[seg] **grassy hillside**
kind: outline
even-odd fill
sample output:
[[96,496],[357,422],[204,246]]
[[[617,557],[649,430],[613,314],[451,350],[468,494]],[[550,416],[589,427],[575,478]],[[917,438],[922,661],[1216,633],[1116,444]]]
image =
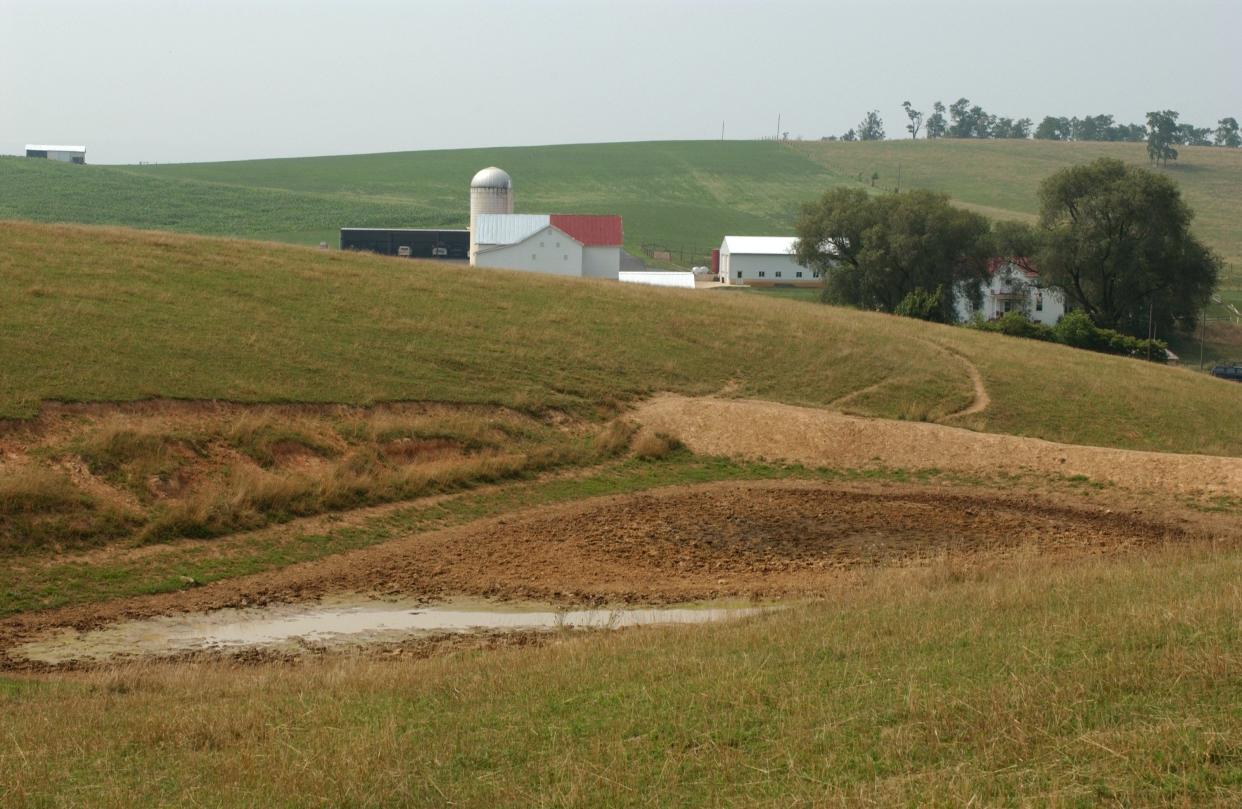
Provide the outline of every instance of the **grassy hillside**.
[[[132,226],[313,244],[323,241],[335,244],[340,226],[465,226],[468,208],[466,186],[476,169],[496,163],[514,175],[518,211],[573,211],[623,214],[629,249],[648,242],[703,251],[717,245],[724,233],[788,233],[798,205],[835,185],[866,183],[878,172],[877,187],[913,186],[943,190],[961,203],[997,218],[1031,218],[1037,211],[1036,188],[1041,180],[1062,167],[1108,155],[1146,166],[1144,144],[1064,143],[1025,141],[892,141],[873,143],[807,142],[782,145],[756,141],[658,142],[451,150],[151,166],[73,167],[19,159],[0,159],[0,217]],[[1169,169],[1196,210],[1198,230],[1231,264],[1227,294],[1242,297],[1242,236],[1234,225],[1242,215],[1242,151],[1189,146]]]
[[1242,558],[1235,549],[1208,554],[1180,551],[1064,566],[1039,562],[990,571],[954,567],[884,570],[823,604],[732,624],[566,637],[542,647],[466,653],[425,660],[331,659],[299,665],[148,665],[52,679],[0,679],[0,714],[7,744],[0,746],[0,801],[10,806],[553,806],[1095,806],[1236,806],[1242,796],[1237,631]]
[[[955,199],[992,217],[1033,220],[1038,213],[1037,187],[1042,180],[1059,169],[1105,156],[1148,167],[1145,144],[1125,143],[1068,143],[1044,141],[971,141],[944,139],[931,141],[891,141],[862,143],[810,142],[791,144],[789,148],[815,162],[836,178],[862,177],[869,185],[872,174],[878,172],[877,188],[926,188],[945,192]],[[1163,171],[1176,180],[1196,214],[1195,229],[1232,265],[1229,271],[1230,292],[1241,294],[1242,247],[1242,150],[1207,147],[1179,147],[1180,159]]]
[[977,428],[1081,443],[1240,455],[1242,439],[1232,422],[1242,403],[1242,387],[1175,369],[894,317],[750,295],[662,290],[506,272],[489,272],[301,248],[117,230],[7,223],[0,231],[0,416],[30,416],[43,400],[128,400],[153,396],[250,401],[364,402],[402,400],[496,403],[531,410],[554,407],[589,416],[610,403],[665,389],[700,395],[730,387],[740,394],[895,418],[946,418],[975,397],[966,362],[977,366],[992,398],[991,407],[964,422]]

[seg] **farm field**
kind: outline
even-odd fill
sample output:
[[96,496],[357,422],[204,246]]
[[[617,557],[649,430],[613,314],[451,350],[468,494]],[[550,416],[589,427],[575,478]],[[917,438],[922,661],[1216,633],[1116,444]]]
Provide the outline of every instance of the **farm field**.
[[[111,228],[0,222],[0,607],[0,805],[569,805],[868,803],[1234,804],[1242,795],[1237,573],[1242,565],[1242,439],[1232,427],[1242,388],[1181,369],[757,293],[670,290],[457,267],[232,239]],[[418,610],[469,598],[497,609],[772,607],[762,614],[711,625],[366,637],[355,645],[330,639],[99,659],[45,656],[141,621],[196,624],[217,608],[253,621],[363,597]]]
[[[71,167],[14,159],[0,159],[0,217],[128,226],[334,246],[340,226],[465,226],[468,210],[464,189],[478,167],[499,164],[515,177],[518,211],[573,211],[622,214],[626,224],[626,247],[636,253],[643,242],[702,251],[718,246],[723,233],[788,233],[799,204],[836,185],[875,182],[878,189],[900,186],[936,189],[994,218],[1030,219],[1037,213],[1038,182],[1060,168],[1106,155],[1146,165],[1144,144],[1072,143],[1029,141],[891,141],[861,143],[824,142],[696,141],[597,144],[410,152],[188,164]],[[1196,211],[1197,230],[1231,265],[1226,293],[1236,297],[1242,283],[1242,238],[1235,225],[1242,213],[1242,152],[1188,146],[1169,170]]]

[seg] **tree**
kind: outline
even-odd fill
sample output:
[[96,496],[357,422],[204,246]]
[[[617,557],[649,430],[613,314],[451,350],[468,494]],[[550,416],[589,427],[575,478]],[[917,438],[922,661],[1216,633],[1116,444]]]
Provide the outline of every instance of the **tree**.
[[1196,127],[1187,123],[1178,125],[1178,142],[1185,145],[1202,146],[1207,146],[1211,145],[1210,136],[1213,131],[1209,128],[1204,128]]
[[1220,146],[1235,148],[1242,146],[1242,138],[1239,134],[1239,125],[1237,120],[1231,117],[1227,117],[1218,121],[1218,126],[1214,134],[1215,145]]
[[925,126],[926,138],[931,139],[940,138],[945,136],[947,129],[947,123],[944,115],[946,110],[945,106],[940,101],[936,101],[933,106],[933,114],[926,119]]
[[[983,216],[951,206],[947,195],[924,190],[873,195],[855,187],[829,190],[816,202],[804,204],[794,227],[799,237],[796,256],[800,264],[819,270],[825,280],[824,301],[892,313],[912,292],[955,289],[960,282],[969,294],[978,296],[979,282],[985,278],[990,248],[990,226]],[[937,295],[938,318],[950,323],[954,317],[952,294]]]
[[1178,113],[1170,110],[1148,112],[1147,117],[1147,150],[1150,161],[1158,166],[1163,165],[1167,166],[1168,161],[1177,159],[1178,153],[1174,145],[1179,142],[1180,135],[1177,122]]
[[881,140],[885,140],[885,132],[883,126],[883,122],[879,115],[878,110],[874,110],[867,113],[862,122],[858,125],[857,129],[858,139],[864,141]]
[[1034,139],[1066,141],[1072,137],[1072,129],[1070,120],[1064,117],[1046,116],[1036,129],[1034,135]]
[[960,98],[949,107],[951,122],[948,131],[948,136],[956,138],[988,138],[992,136],[996,119],[987,113],[978,105],[970,106],[969,100],[965,98]]
[[991,137],[999,139],[1025,139],[1030,136],[1033,123],[1028,117],[1016,120],[1004,117],[994,119],[991,133]]
[[1183,201],[1176,183],[1166,176],[1103,157],[1091,163],[1064,169],[1045,180],[1040,187],[1039,251],[1035,262],[1045,282],[1059,287],[1101,327],[1146,337],[1150,317],[1162,334],[1175,325],[1191,331],[1218,281],[1221,260],[1189,232],[1193,214]]
[[907,100],[902,105],[908,117],[910,122],[906,127],[907,130],[910,134],[912,139],[916,139],[920,130],[924,116],[923,112],[919,111],[913,109],[911,102]]
[[854,129],[850,129],[840,137],[840,140],[848,142],[853,142],[858,140],[857,134]]

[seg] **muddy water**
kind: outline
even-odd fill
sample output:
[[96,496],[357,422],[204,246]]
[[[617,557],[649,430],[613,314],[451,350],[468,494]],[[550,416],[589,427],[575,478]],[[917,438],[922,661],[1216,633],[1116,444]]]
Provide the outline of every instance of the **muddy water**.
[[610,629],[642,625],[700,623],[743,617],[761,612],[766,608],[694,607],[635,609],[555,610],[546,606],[504,608],[480,602],[459,602],[430,606],[358,599],[350,601],[244,609],[225,609],[206,613],[173,615],[123,622],[85,632],[67,629],[16,648],[16,654],[35,661],[54,664],[75,661],[100,661],[121,657],[163,657],[198,651],[232,651],[249,647],[288,650],[399,641],[407,638],[447,633],[530,631],[565,629]]

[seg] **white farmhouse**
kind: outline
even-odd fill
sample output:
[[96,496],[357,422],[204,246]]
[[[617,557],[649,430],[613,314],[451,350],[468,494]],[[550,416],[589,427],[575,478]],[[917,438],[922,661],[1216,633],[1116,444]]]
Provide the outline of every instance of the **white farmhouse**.
[[29,158],[41,158],[77,164],[85,164],[85,146],[79,145],[54,145],[28,144],[25,148],[25,156]]
[[1007,260],[994,259],[989,264],[989,280],[980,284],[981,303],[978,309],[960,287],[955,294],[955,306],[959,320],[968,321],[977,317],[986,320],[996,319],[1011,311],[1019,311],[1035,322],[1054,326],[1067,311],[1066,298],[1062,289],[1042,285],[1038,272],[1032,268]]
[[720,248],[719,259],[719,278],[722,283],[730,285],[795,287],[818,287],[821,283],[819,272],[799,265],[794,254],[797,237],[745,236],[725,236]]
[[512,214],[479,213],[474,217],[472,237],[474,248],[470,263],[475,266],[521,270],[579,277],[618,279],[623,235],[621,217],[608,215]]

